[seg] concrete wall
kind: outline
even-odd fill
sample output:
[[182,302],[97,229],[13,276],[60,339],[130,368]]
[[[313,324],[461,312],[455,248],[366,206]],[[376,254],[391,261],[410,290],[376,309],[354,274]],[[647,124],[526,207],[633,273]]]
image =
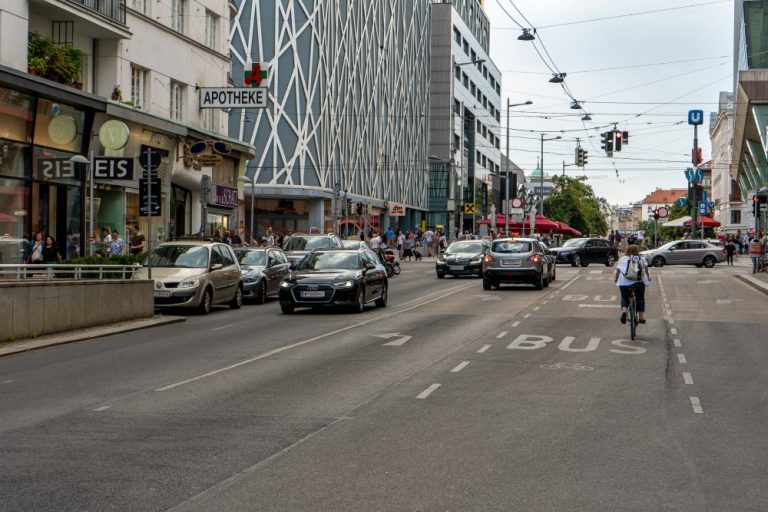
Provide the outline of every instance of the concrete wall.
[[154,308],[152,281],[144,280],[122,281],[24,282],[0,283],[0,342],[13,338],[19,339],[128,320],[152,317]]

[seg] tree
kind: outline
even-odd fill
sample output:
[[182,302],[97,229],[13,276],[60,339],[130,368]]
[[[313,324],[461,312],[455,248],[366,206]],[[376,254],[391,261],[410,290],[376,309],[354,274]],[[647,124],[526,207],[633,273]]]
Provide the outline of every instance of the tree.
[[598,200],[595,195],[592,187],[586,184],[587,176],[575,178],[564,176],[554,176],[553,181],[553,191],[545,201],[544,206],[549,218],[566,223],[584,234],[605,235],[609,228],[601,212]]

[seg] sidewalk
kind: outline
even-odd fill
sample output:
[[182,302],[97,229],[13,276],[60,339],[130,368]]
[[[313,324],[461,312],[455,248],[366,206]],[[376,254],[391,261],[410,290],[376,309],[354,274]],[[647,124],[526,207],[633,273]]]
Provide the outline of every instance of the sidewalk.
[[743,273],[735,274],[736,278],[742,281],[765,294],[768,295],[768,272],[752,274],[752,260],[747,256],[741,256],[735,261],[734,268],[738,267],[738,268],[743,269]]
[[158,315],[151,318],[117,323],[60,333],[14,341],[0,342],[0,357],[57,345],[64,344],[117,334],[186,321],[186,317]]

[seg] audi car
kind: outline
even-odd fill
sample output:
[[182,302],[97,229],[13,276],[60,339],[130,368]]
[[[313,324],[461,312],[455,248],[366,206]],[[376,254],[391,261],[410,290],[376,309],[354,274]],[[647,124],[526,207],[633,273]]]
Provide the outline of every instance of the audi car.
[[490,248],[490,242],[483,240],[460,240],[452,243],[443,254],[439,255],[436,261],[436,274],[438,279],[443,279],[446,275],[459,276],[464,276],[469,275],[481,277],[482,275],[483,258]]
[[279,299],[282,312],[286,314],[293,313],[296,308],[347,307],[360,314],[370,302],[379,307],[387,306],[388,288],[388,281],[385,269],[373,252],[367,249],[355,250],[317,250],[307,254],[298,266],[289,276],[280,283]]

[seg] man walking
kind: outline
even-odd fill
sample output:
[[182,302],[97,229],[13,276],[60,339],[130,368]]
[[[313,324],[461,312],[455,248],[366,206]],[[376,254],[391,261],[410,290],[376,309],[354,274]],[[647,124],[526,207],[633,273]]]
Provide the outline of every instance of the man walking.
[[146,238],[141,232],[138,225],[134,225],[132,229],[132,235],[130,238],[129,252],[133,255],[137,255],[143,253],[146,249]]

